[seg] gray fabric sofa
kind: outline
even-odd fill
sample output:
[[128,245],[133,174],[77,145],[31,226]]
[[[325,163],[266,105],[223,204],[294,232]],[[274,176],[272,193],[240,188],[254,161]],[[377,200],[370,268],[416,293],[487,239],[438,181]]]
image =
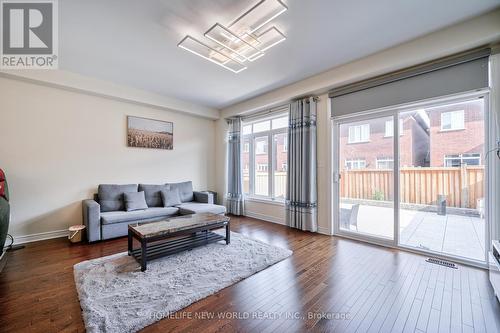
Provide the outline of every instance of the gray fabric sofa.
[[[97,194],[91,199],[83,201],[83,220],[86,227],[87,241],[92,242],[119,237],[127,235],[128,224],[159,221],[177,215],[188,215],[207,212],[217,214],[225,214],[226,207],[214,204],[212,194],[208,192],[201,192],[193,191],[191,181],[179,183],[170,183],[157,185],[139,184],[116,185],[112,184],[103,184],[99,185]],[[135,192],[144,191],[148,208],[143,210],[126,211],[123,197],[123,193]],[[181,204],[170,207],[164,207],[161,195],[161,190],[168,190],[178,188]]]

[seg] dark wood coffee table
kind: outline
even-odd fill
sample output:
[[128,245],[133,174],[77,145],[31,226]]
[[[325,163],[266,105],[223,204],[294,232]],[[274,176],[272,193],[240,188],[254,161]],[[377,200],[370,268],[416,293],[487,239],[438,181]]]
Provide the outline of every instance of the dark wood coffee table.
[[[218,241],[225,240],[228,245],[230,242],[230,218],[226,216],[208,213],[203,213],[171,218],[162,221],[149,223],[128,225],[128,255],[134,257],[141,265],[141,271],[145,271],[147,266],[147,261],[166,256]],[[226,227],[225,237],[210,230]],[[140,248],[133,249],[134,238],[140,243]]]

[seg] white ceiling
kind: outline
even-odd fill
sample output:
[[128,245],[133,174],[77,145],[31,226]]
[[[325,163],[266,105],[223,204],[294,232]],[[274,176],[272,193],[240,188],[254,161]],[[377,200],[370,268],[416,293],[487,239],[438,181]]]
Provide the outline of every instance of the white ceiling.
[[500,0],[376,0],[286,0],[289,10],[272,22],[288,36],[286,41],[267,51],[265,56],[250,64],[245,71],[235,74],[177,47],[177,43],[187,34],[201,38],[204,32],[216,22],[227,24],[259,0],[84,0],[59,0],[60,34],[60,68],[66,70],[188,101],[211,107],[222,108],[332,68],[491,10],[500,5]]

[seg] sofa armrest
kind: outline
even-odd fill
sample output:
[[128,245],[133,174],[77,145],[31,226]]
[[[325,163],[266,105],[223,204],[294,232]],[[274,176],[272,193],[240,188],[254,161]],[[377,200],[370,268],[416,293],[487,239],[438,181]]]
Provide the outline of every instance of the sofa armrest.
[[83,200],[82,206],[83,208],[83,222],[86,227],[87,237],[88,242],[92,242],[101,240],[101,234],[100,211],[100,207],[99,203],[91,199]]
[[197,202],[201,203],[214,204],[214,199],[213,194],[208,192],[203,192],[195,191],[193,192],[194,196],[194,201]]

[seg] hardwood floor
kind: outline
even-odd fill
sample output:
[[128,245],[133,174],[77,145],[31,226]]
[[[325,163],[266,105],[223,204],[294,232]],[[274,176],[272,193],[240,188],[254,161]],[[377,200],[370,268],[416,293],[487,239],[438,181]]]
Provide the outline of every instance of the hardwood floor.
[[[500,307],[488,282],[487,271],[459,265],[459,269],[451,269],[425,262],[426,257],[343,239],[293,230],[283,226],[248,218],[232,217],[232,230],[275,245],[293,249],[293,256],[273,266],[192,305],[176,313],[174,318],[164,319],[146,328],[143,332],[301,332],[306,331],[331,332],[500,332]],[[9,253],[7,265],[0,275],[0,332],[83,332],[84,328],[73,277],[73,265],[81,261],[126,251],[126,238],[89,245],[70,245],[64,238],[28,244],[25,249]]]

